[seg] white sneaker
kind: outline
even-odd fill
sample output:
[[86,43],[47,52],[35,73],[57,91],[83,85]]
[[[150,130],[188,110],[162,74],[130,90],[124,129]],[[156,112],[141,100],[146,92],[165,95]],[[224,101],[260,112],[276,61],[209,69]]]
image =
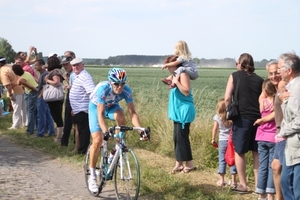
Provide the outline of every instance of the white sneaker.
[[94,177],[90,177],[88,181],[88,186],[90,191],[94,193],[97,193],[98,191],[98,187],[96,182],[96,178]]

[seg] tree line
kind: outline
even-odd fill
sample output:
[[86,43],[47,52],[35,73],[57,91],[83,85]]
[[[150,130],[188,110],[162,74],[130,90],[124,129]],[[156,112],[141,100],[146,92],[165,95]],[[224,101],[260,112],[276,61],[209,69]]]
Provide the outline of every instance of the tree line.
[[[117,56],[111,56],[106,59],[94,58],[83,58],[86,65],[105,66],[113,65],[138,66],[159,66],[163,64],[165,59],[168,55],[119,55]],[[236,60],[233,58],[216,59],[194,58],[195,63],[198,67],[217,68],[230,68],[235,67]],[[0,56],[6,57],[7,63],[13,63],[17,52],[14,51],[10,43],[5,39],[0,37]],[[260,61],[255,61],[255,67],[260,68],[264,68],[267,62],[272,61],[264,59]],[[39,57],[47,61],[47,57],[44,57],[42,52],[39,52]]]

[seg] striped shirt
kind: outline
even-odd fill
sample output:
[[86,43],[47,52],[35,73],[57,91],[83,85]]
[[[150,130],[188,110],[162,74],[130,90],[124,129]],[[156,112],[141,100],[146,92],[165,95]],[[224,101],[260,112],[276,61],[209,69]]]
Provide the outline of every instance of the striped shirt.
[[89,96],[93,91],[95,87],[95,85],[91,76],[84,68],[78,75],[74,74],[75,75],[74,80],[72,84],[69,97],[71,106],[72,109],[74,114],[76,114],[83,111],[84,112],[88,113],[88,109],[89,101],[90,101]]

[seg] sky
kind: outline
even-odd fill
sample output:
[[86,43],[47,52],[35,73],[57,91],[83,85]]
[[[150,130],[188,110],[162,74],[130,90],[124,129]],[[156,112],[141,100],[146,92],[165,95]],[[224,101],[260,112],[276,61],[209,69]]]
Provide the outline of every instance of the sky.
[[16,52],[21,51],[28,51],[29,46],[34,46],[45,56],[52,52],[62,55],[67,49],[75,52],[77,57],[86,58],[106,58],[119,55],[168,55],[173,54],[175,44],[180,40],[186,40],[193,57],[209,59],[238,58],[241,53],[250,53],[256,62],[265,59],[277,59],[281,53],[294,52],[300,56],[300,0],[294,0],[166,0],[53,0],[49,1],[39,0],[0,0],[0,36],[8,41]]

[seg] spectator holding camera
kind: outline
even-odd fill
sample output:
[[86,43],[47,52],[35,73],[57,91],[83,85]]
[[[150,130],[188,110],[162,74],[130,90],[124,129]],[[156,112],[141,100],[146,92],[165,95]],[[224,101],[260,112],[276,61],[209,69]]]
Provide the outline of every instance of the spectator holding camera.
[[15,59],[15,64],[20,65],[24,71],[26,71],[30,73],[34,78],[37,83],[38,81],[38,74],[36,72],[23,57],[24,56],[17,56]]

